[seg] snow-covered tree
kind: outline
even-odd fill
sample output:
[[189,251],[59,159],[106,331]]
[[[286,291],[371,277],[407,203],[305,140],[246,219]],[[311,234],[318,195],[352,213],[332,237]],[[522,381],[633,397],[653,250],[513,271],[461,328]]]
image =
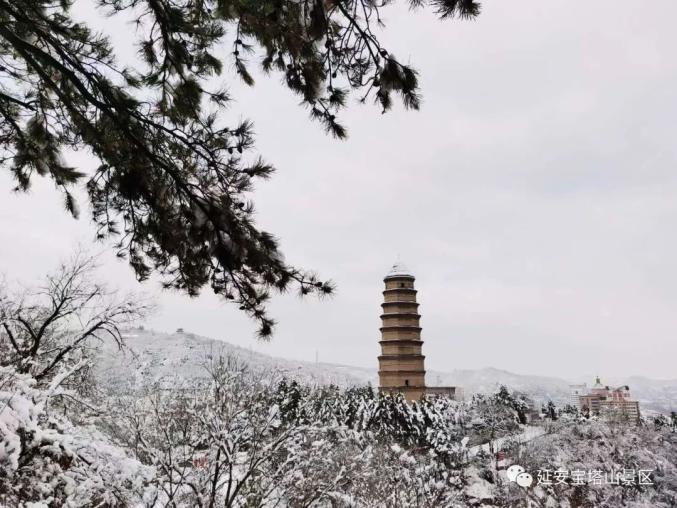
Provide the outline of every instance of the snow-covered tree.
[[[601,419],[581,422],[557,422],[556,431],[523,446],[519,464],[534,476],[535,482],[531,488],[525,489],[514,484],[504,484],[505,505],[525,505],[525,497],[528,501],[527,507],[553,506],[568,508],[591,506],[668,508],[677,505],[677,437],[666,429],[656,430],[650,427],[627,426],[617,427],[609,421]],[[639,474],[645,471],[646,477]],[[556,474],[557,469],[563,472]]]
[[[55,272],[47,276],[43,285],[34,289],[23,290],[16,294],[0,289],[0,365],[13,367],[17,372],[28,374],[41,385],[48,384],[61,368],[68,368],[79,363],[85,373],[89,362],[83,361],[97,341],[110,340],[121,346],[123,342],[121,328],[143,317],[151,309],[147,303],[131,295],[120,295],[95,280],[96,259],[77,252],[68,263],[63,263]],[[67,381],[72,383],[75,377],[71,376]]]
[[[480,442],[489,441],[491,451],[493,451],[492,443],[496,439],[518,429],[520,419],[518,411],[515,409],[516,401],[509,393],[506,387],[502,386],[495,394],[489,396],[478,394],[474,396],[471,402],[472,412],[472,419],[470,423]],[[521,401],[519,405],[521,408]]]
[[69,370],[63,370],[53,377],[48,386],[39,388],[30,374],[22,373],[9,366],[0,367],[0,505],[11,507],[125,507],[143,504],[155,498],[154,471],[152,467],[145,466],[93,426],[73,425],[68,418],[50,408],[52,399],[67,392],[61,384],[78,369],[77,365]]
[[[0,295],[0,502],[7,506],[90,506],[113,507],[137,504],[153,495],[153,469],[144,466],[97,429],[89,426],[88,416],[97,412],[89,398],[90,349],[97,340],[111,340],[122,344],[120,327],[143,315],[149,306],[128,297],[120,297],[94,281],[92,259],[79,254],[48,277],[44,286],[15,295],[5,289]],[[76,425],[65,409],[73,403],[78,408]]]

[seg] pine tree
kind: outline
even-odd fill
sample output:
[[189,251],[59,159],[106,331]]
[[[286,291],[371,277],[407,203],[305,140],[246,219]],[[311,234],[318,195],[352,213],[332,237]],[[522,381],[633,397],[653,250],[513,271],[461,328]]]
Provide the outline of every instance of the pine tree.
[[[346,130],[335,118],[353,90],[363,102],[373,98],[385,111],[391,107],[393,95],[399,95],[406,107],[416,109],[421,104],[416,70],[399,62],[381,43],[371,28],[381,22],[382,3],[363,0],[98,0],[100,14],[133,16],[143,66],[127,66],[118,61],[109,40],[85,24],[74,21],[69,12],[74,0],[0,0],[0,167],[10,169],[20,190],[27,190],[36,175],[51,178],[63,194],[65,208],[76,217],[79,212],[71,188],[85,181],[100,239],[113,238],[118,256],[126,258],[141,281],[155,271],[163,276],[165,285],[196,296],[206,285],[258,321],[260,336],[270,336],[273,324],[264,306],[271,291],[296,286],[302,294],[332,292],[332,284],[285,263],[274,236],[255,226],[249,193],[257,180],[269,177],[275,168],[252,154],[254,141],[251,122],[230,124],[223,110],[231,99],[225,89],[211,89],[210,80],[232,64],[245,84],[254,84],[247,61],[257,52],[263,55],[263,71],[282,74],[288,87],[323,127],[337,138],[345,138]],[[429,5],[443,18],[474,18],[480,6],[472,0],[408,0],[413,7]],[[100,161],[92,175],[69,165],[61,155],[64,149],[87,149]],[[230,45],[230,52],[222,58],[224,45]]]

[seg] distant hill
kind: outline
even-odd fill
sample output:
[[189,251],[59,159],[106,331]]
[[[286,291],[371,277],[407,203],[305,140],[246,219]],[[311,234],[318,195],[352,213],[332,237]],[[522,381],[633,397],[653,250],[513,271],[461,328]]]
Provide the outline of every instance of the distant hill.
[[[326,363],[317,363],[284,359],[256,352],[224,342],[186,332],[164,333],[151,330],[133,329],[124,333],[129,351],[121,352],[111,343],[101,344],[96,370],[97,377],[109,388],[116,391],[131,389],[152,382],[174,384],[177,380],[206,377],[204,366],[210,355],[222,354],[235,356],[259,369],[283,372],[289,377],[311,384],[335,384],[341,386],[364,385],[370,383],[376,387],[378,383],[377,370],[373,369]],[[454,370],[450,372],[428,371],[426,375],[427,383],[432,386],[463,386],[467,397],[477,393],[490,393],[502,384],[514,390],[525,392],[538,402],[552,400],[559,406],[569,401],[569,384],[580,379],[569,381],[554,377],[521,375],[494,368],[484,368],[473,370]],[[677,380],[655,380],[642,377],[630,377],[625,379],[611,378],[602,380],[611,386],[628,385],[634,398],[640,401],[642,409],[666,412],[677,409]]]
[[259,369],[281,372],[291,378],[314,384],[335,384],[340,386],[361,385],[370,382],[375,375],[375,371],[338,365],[289,360],[270,356],[224,342],[186,332],[166,333],[142,329],[133,329],[124,333],[127,350],[119,351],[115,345],[109,341],[102,343],[98,350],[98,360],[95,368],[96,376],[112,389],[118,390],[139,387],[149,383],[173,382],[178,379],[207,377],[205,366],[210,356],[223,355],[234,356]]
[[426,375],[427,384],[436,385],[464,386],[466,393],[492,393],[499,385],[504,385],[512,389],[527,393],[538,401],[544,401],[551,400],[561,406],[569,401],[569,382],[559,378],[516,374],[503,370],[489,367],[480,369],[468,370],[462,369],[446,372],[428,371]]

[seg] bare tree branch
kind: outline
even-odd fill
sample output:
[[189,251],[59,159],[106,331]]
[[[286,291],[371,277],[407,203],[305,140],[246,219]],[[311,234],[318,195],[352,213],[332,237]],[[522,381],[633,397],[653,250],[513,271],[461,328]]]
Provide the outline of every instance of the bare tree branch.
[[3,327],[13,347],[11,354],[0,357],[1,364],[15,366],[19,372],[31,374],[38,382],[48,381],[56,371],[73,362],[77,363],[86,351],[86,346],[94,340],[110,339],[122,346],[123,340],[121,327],[131,324],[148,313],[153,307],[133,295],[120,296],[94,280],[96,265],[94,258],[77,253],[68,263],[64,263],[55,273],[48,276],[43,287],[0,299],[0,315]]

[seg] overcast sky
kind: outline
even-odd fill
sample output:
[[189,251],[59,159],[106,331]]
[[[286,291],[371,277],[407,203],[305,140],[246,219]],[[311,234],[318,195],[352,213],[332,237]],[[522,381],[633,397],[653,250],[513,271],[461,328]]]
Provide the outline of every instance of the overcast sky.
[[[337,296],[323,301],[289,295],[275,297],[270,311],[280,324],[270,344],[254,339],[255,325],[234,308],[207,293],[196,299],[159,291],[157,281],[138,286],[129,267],[106,254],[102,276],[119,287],[155,294],[161,309],[146,325],[161,330],[185,329],[274,355],[306,360],[319,360],[376,368],[377,362],[383,277],[398,255],[414,272],[418,289],[427,368],[438,370],[492,366],[520,373],[575,377],[583,375],[677,377],[677,143],[677,60],[676,1],[645,2],[610,0],[574,5],[569,1],[491,1],[484,2],[482,15],[474,22],[438,21],[432,14],[396,7],[383,10],[388,27],[383,37],[389,51],[420,70],[424,102],[421,112],[394,111],[382,116],[378,108],[354,104],[342,116],[351,138],[340,143],[325,135],[276,78],[258,79],[255,89],[232,88],[237,101],[228,114],[254,120],[260,152],[280,169],[273,179],[257,187],[258,224],[279,236],[288,261],[336,281]],[[93,230],[86,211],[76,222],[63,213],[61,199],[50,182],[36,182],[30,196],[12,194],[8,173],[0,172],[0,270],[11,280],[31,282],[69,254],[75,244],[93,245]],[[127,27],[108,22],[116,41],[128,40]],[[85,153],[72,159],[90,172],[95,164]]]

